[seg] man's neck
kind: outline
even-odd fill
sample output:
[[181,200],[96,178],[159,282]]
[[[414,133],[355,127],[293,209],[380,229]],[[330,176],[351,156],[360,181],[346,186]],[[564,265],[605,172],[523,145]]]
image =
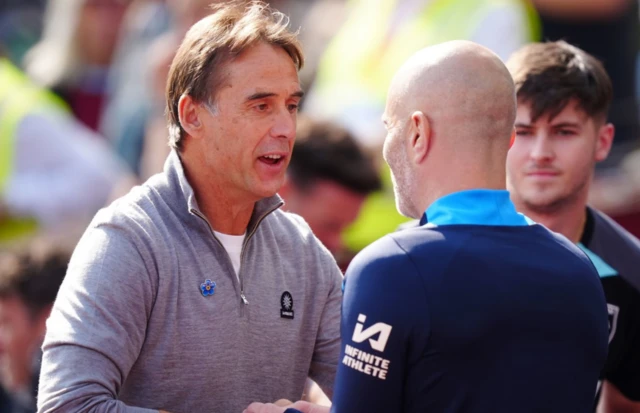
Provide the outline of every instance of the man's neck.
[[[432,203],[443,197],[460,191],[481,189],[500,190],[506,190],[504,180],[499,174],[496,178],[491,177],[491,179],[480,176],[474,178],[460,179],[456,181],[454,178],[450,179],[446,186],[441,186],[438,188],[434,188],[427,193],[421,192],[418,195],[418,201],[416,205],[421,216]],[[433,182],[437,182],[434,178]]]
[[[241,235],[245,233],[254,209],[256,201],[243,199],[241,195],[229,190],[229,188],[225,188],[221,180],[211,174],[202,173],[205,169],[198,166],[192,167],[189,161],[183,159],[183,166],[186,177],[194,192],[198,203],[198,207],[200,211],[205,217],[214,231],[231,235]],[[192,172],[196,169],[200,170],[196,173]]]
[[562,234],[574,243],[578,243],[581,239],[586,221],[586,205],[581,202],[574,204],[550,213],[537,212],[523,208],[518,210],[533,220],[545,226],[555,232]]
[[[241,235],[245,233],[255,206],[255,202],[245,203],[237,203],[224,196],[224,190],[221,188],[212,189],[216,186],[211,184],[210,187],[201,191],[194,189],[200,210],[207,219],[213,230],[224,234],[235,235]],[[207,195],[210,194],[218,194],[213,197]]]

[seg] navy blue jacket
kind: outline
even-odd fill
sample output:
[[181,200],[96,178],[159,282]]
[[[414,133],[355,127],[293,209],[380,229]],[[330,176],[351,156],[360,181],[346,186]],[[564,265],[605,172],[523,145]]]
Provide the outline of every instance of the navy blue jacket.
[[342,351],[334,392],[332,413],[416,412],[461,413],[592,412],[599,374],[606,359],[608,334],[607,308],[600,280],[594,266],[582,251],[565,238],[527,220],[516,212],[506,191],[474,190],[455,193],[439,199],[424,213],[427,224],[386,236],[365,249],[353,261],[346,274],[342,318]]

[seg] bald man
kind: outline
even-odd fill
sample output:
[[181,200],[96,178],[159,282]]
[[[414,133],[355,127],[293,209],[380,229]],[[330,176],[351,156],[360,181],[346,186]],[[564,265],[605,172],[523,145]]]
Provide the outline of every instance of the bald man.
[[[440,413],[485,412],[591,412],[599,373],[607,353],[607,308],[598,275],[588,258],[568,240],[518,215],[505,188],[505,162],[513,130],[516,107],[514,87],[510,74],[497,56],[483,47],[467,42],[450,42],[422,50],[408,60],[392,80],[383,119],[388,131],[383,154],[392,172],[397,207],[402,214],[421,219],[421,226],[386,236],[360,252],[346,273],[341,330],[342,350],[334,392],[332,412],[436,412]],[[256,413],[284,411],[276,406],[252,405],[247,411]],[[299,402],[289,408],[307,412],[320,408]]]

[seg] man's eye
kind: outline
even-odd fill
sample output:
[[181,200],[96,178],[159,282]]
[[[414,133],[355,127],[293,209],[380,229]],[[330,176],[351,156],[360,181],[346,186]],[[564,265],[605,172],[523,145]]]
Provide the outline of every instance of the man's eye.
[[558,131],[558,134],[562,136],[572,136],[576,134],[576,132],[572,130],[562,129]]

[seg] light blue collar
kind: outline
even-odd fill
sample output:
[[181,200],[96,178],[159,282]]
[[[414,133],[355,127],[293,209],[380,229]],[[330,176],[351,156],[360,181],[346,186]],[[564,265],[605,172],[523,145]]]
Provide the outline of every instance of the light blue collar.
[[608,264],[600,257],[590,250],[582,243],[576,244],[582,249],[592,262],[598,273],[601,278],[609,277],[618,275],[618,272],[612,267]]
[[[475,225],[498,226],[526,226],[530,224],[524,216],[516,211],[515,207],[510,199],[508,190],[475,189],[456,192],[440,198],[433,202],[425,212],[426,220],[430,224],[438,226],[449,225]],[[423,217],[422,224],[426,221]]]

